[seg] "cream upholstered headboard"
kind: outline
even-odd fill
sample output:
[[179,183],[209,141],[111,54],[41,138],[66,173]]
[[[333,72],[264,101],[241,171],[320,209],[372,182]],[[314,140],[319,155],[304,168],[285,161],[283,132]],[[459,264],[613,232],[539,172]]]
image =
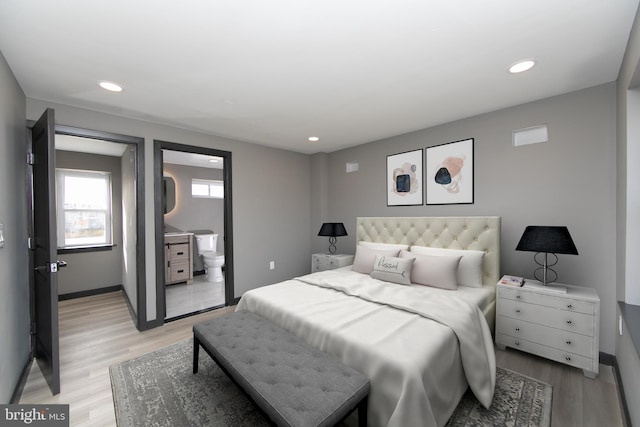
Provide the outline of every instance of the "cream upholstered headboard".
[[442,248],[480,250],[485,252],[483,263],[483,285],[491,285],[495,286],[500,277],[500,237],[501,217],[357,217],[357,242],[362,241],[385,243],[394,243]]

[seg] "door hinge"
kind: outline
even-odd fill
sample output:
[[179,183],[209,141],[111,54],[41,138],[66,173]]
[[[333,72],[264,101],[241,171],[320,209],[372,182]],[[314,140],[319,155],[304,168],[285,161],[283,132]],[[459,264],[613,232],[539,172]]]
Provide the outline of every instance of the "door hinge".
[[36,326],[36,322],[31,322],[30,325],[30,334],[32,335],[36,335],[37,330]]
[[27,164],[32,165],[36,164],[35,163],[35,155],[33,153],[29,152],[28,154],[27,152]]

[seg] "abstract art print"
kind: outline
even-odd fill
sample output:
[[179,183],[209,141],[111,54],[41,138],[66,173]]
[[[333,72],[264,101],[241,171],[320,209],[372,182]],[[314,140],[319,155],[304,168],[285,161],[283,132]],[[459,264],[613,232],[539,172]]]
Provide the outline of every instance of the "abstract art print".
[[472,138],[427,148],[426,149],[426,205],[450,204],[474,204],[474,139]]
[[423,205],[423,192],[422,188],[423,178],[423,149],[413,151],[387,156],[387,177],[386,181],[387,193],[387,206],[398,206]]

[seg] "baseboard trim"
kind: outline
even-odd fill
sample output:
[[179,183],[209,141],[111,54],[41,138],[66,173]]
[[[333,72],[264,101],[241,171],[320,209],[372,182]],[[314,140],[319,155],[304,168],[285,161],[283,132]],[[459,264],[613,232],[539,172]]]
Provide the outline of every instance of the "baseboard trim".
[[632,427],[630,415],[628,408],[622,380],[616,356],[612,356],[612,365],[616,380],[618,390],[620,398],[621,410],[624,417],[624,425],[628,427]]
[[10,400],[9,404],[17,404],[20,400],[25,387],[33,360],[33,357],[30,353],[28,359],[22,371],[20,376]]
[[601,352],[599,352],[599,363],[600,363],[607,366],[614,366],[614,364],[615,356],[607,353]]
[[116,285],[114,286],[106,287],[76,292],[58,295],[58,301],[61,301],[78,298],[90,296],[119,291],[123,289],[123,285]]

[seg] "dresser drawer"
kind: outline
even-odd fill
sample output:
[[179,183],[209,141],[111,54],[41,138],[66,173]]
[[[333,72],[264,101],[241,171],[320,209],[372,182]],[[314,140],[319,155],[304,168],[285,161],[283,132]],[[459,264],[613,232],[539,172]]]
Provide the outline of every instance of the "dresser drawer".
[[188,263],[173,263],[168,267],[169,278],[168,282],[173,282],[186,281],[190,279],[190,272]]
[[594,339],[593,337],[548,327],[502,316],[500,316],[497,322],[496,332],[503,335],[525,340],[586,357],[590,358],[594,351]]
[[189,257],[189,243],[184,243],[182,244],[173,244],[169,245],[170,257],[171,262],[173,263],[177,261],[188,261]]
[[553,308],[591,315],[596,313],[596,304],[589,301],[584,301],[550,295],[545,293],[527,291],[527,288],[512,288],[501,286],[498,289],[498,297],[518,301],[548,306]]
[[594,336],[594,317],[590,315],[562,310],[540,305],[531,304],[509,299],[499,299],[498,304],[498,315],[548,326],[554,328],[590,336]]
[[574,354],[566,351],[549,347],[522,339],[505,335],[496,332],[496,343],[502,344],[512,348],[518,349],[572,366],[597,373],[598,369],[597,363],[593,359]]

